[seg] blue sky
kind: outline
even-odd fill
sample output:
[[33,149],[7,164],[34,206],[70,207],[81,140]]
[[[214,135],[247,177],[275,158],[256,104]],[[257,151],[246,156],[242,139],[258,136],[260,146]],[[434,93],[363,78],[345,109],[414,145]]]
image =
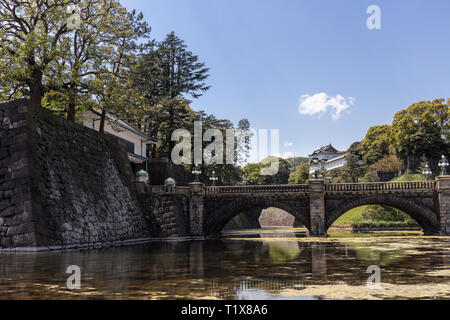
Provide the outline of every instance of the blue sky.
[[[173,31],[184,40],[188,46],[210,69],[209,83],[212,87],[204,96],[193,102],[194,109],[202,109],[221,118],[230,119],[236,124],[241,118],[248,118],[255,129],[280,129],[281,154],[304,156],[321,146],[331,143],[338,149],[345,150],[354,142],[362,139],[371,125],[390,124],[395,113],[417,101],[450,97],[450,18],[450,0],[421,1],[411,0],[382,1],[378,0],[282,0],[120,0],[125,7],[143,12],[152,29],[152,36],[161,41],[167,33]],[[365,10],[373,4],[381,8],[381,30],[369,30],[365,24],[369,16]],[[312,114],[317,110],[328,106],[327,112]]]

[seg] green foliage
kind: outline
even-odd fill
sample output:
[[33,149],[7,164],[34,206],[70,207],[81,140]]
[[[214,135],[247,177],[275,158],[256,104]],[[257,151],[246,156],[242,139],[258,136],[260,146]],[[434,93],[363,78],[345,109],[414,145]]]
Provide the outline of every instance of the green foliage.
[[371,227],[394,226],[415,226],[417,224],[411,217],[399,210],[391,207],[376,205],[368,205],[355,208],[347,212],[335,221],[334,225],[339,226],[350,226]]
[[309,158],[303,157],[291,157],[293,158],[288,158],[285,160],[289,163],[290,167],[290,171],[294,171],[299,165],[304,164],[308,164],[310,160]]
[[307,164],[303,163],[304,164],[300,164],[293,172],[292,171],[289,177],[289,184],[306,184],[309,178],[309,167]]
[[449,154],[450,150],[450,125],[449,102],[444,103],[444,99],[436,99],[432,101],[423,101],[413,104],[406,109],[398,112],[395,116],[392,124],[392,128],[388,134],[388,141],[390,145],[391,152],[400,156],[403,160],[407,160],[410,155],[414,155],[418,157],[424,155],[428,158],[438,158],[443,154]]
[[436,170],[433,166],[433,158],[435,164],[442,154],[446,155],[450,154],[450,130],[449,113],[450,99],[446,104],[443,99],[436,99],[432,101],[423,101],[413,104],[406,109],[398,112],[395,116],[391,126],[387,125],[375,126],[370,128],[361,143],[354,143],[349,150],[346,166],[333,174],[333,182],[340,183],[345,183],[361,181],[377,181],[373,170],[386,173],[395,173],[400,174],[410,164],[409,157],[414,156],[421,158],[421,165],[418,171],[422,174],[426,161],[430,162],[430,168]]
[[152,42],[147,45],[144,53],[137,60],[136,68],[133,73],[132,86],[144,97],[145,117],[135,120],[139,122],[137,126],[151,129],[150,135],[160,137],[160,143],[152,155],[154,157],[170,156],[170,152],[176,143],[171,140],[172,131],[193,125],[194,116],[187,107],[190,102],[188,98],[198,98],[211,87],[205,85],[208,77],[208,70],[198,57],[188,50],[183,40],[177,37],[173,31],[161,42]]
[[402,170],[404,169],[404,165],[402,161],[395,156],[393,155],[386,155],[380,160],[376,163],[371,166],[372,169],[378,172],[387,173],[397,173],[400,175]]
[[250,156],[251,145],[251,138],[253,137],[253,133],[250,130],[250,123],[248,119],[241,119],[238,123],[236,138],[236,146],[237,144],[236,152],[236,157],[237,163],[241,164],[241,165],[247,162]]
[[62,38],[70,32],[65,22],[68,17],[66,9],[70,2],[62,0],[41,1],[33,0],[27,0],[14,3],[10,0],[0,0],[0,97],[3,102],[15,98],[28,97],[35,104],[39,104],[45,89],[44,77],[51,68],[50,64],[67,51],[67,42]]
[[414,220],[409,216],[403,212],[397,209],[391,207],[379,205],[371,205],[366,208],[362,213],[362,217],[367,221],[384,222],[399,222],[414,223]]
[[[290,167],[289,163],[285,160],[281,158],[273,157],[268,157],[258,164],[252,163],[248,164],[242,168],[242,172],[247,175],[248,180],[248,184],[255,185],[271,185],[288,184],[289,180],[290,173]],[[276,174],[270,175],[263,175],[261,171],[265,168],[267,169],[271,167],[271,163],[275,163],[277,160],[279,163],[278,170]],[[272,165],[274,167],[276,165]]]
[[364,222],[364,218],[363,218],[362,214],[367,207],[368,206],[362,206],[350,210],[343,215],[337,219],[333,225],[350,225]]
[[337,174],[338,175],[334,177],[333,182],[338,183],[347,183],[358,182],[360,177],[361,177],[365,174],[366,168],[362,160],[361,151],[361,144],[358,142],[354,142],[351,146],[347,152],[346,161],[347,161],[344,167],[338,170],[332,172],[333,176]]
[[391,127],[387,125],[383,125],[381,126],[375,126],[370,128],[367,133],[360,146],[361,150],[361,154],[365,164],[370,166],[378,161],[388,154],[389,150],[389,145],[387,139],[387,135]]
[[[126,98],[132,96],[126,89],[126,72],[130,70],[132,57],[137,47],[137,41],[148,36],[150,30],[142,15],[136,15],[135,12],[128,13],[117,0],[81,0],[77,1],[59,0],[44,1],[30,0],[21,1],[9,6],[9,0],[0,0],[1,21],[9,21],[0,25],[0,100],[6,100],[23,97],[28,98],[35,104],[41,104],[60,113],[67,113],[68,119],[74,120],[77,111],[91,109],[95,107],[117,112],[121,108],[132,105]],[[80,10],[80,25],[75,31],[68,28],[67,21],[71,14],[66,11],[74,3]]]
[[363,182],[380,182],[380,179],[375,170],[369,170],[360,181]]
[[407,181],[425,181],[426,179],[424,175],[420,174],[409,174],[407,173],[393,180],[394,181],[398,182]]

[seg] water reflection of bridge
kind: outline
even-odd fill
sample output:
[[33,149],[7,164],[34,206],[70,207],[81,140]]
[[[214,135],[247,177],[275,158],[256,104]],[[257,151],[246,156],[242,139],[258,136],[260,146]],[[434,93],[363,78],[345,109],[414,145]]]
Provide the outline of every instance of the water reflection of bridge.
[[[369,265],[376,264],[389,269],[390,273],[404,274],[405,266],[413,267],[420,266],[426,283],[430,281],[425,274],[432,267],[448,268],[450,264],[450,256],[448,250],[443,250],[431,260],[417,253],[412,255],[402,254],[397,250],[382,250],[376,254],[367,254],[367,251],[375,252],[370,241],[365,248],[364,241],[333,240],[315,241],[311,239],[298,239],[293,233],[291,237],[276,239],[257,238],[241,240],[237,239],[221,239],[206,241],[161,242],[145,245],[78,252],[65,252],[57,254],[23,255],[1,255],[2,263],[0,267],[0,285],[3,297],[11,292],[20,292],[19,298],[34,298],[38,289],[41,298],[56,298],[67,297],[66,282],[66,268],[70,265],[78,265],[82,271],[83,292],[94,298],[113,298],[118,296],[137,298],[165,292],[169,297],[188,296],[194,293],[204,296],[213,294],[219,297],[231,299],[236,292],[259,289],[270,292],[291,289],[300,289],[304,286],[329,284],[344,281],[359,285],[367,280],[366,270]],[[437,246],[437,242],[432,242],[433,246]]]

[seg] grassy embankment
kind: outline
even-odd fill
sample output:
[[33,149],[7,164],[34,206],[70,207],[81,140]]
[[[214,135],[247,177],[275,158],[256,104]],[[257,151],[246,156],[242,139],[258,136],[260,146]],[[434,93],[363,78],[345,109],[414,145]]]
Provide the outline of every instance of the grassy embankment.
[[[417,223],[410,221],[396,221],[372,220],[365,218],[364,213],[372,206],[362,206],[353,209],[349,211],[342,216],[334,223],[332,227],[350,227],[358,229],[359,228],[393,228],[397,227],[401,228],[408,227],[418,227]],[[415,174],[413,175],[404,175],[400,177],[393,180],[394,181],[421,181],[425,180],[424,176],[419,174]]]

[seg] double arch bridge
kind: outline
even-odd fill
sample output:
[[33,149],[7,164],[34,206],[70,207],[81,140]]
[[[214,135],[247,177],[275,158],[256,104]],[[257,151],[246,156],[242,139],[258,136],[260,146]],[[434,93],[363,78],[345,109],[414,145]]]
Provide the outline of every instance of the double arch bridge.
[[187,233],[191,236],[205,236],[219,234],[224,226],[238,214],[248,209],[257,208],[277,207],[291,214],[308,229],[311,236],[325,236],[329,228],[337,219],[348,211],[359,206],[376,204],[390,206],[401,210],[413,218],[422,228],[425,235],[450,235],[450,176],[442,176],[433,181],[364,183],[329,184],[321,180],[311,180],[309,184],[299,185],[228,186],[206,186],[201,183],[192,183],[187,187],[150,187],[150,193],[169,193],[181,195],[186,199],[185,211],[188,219],[183,219]]

